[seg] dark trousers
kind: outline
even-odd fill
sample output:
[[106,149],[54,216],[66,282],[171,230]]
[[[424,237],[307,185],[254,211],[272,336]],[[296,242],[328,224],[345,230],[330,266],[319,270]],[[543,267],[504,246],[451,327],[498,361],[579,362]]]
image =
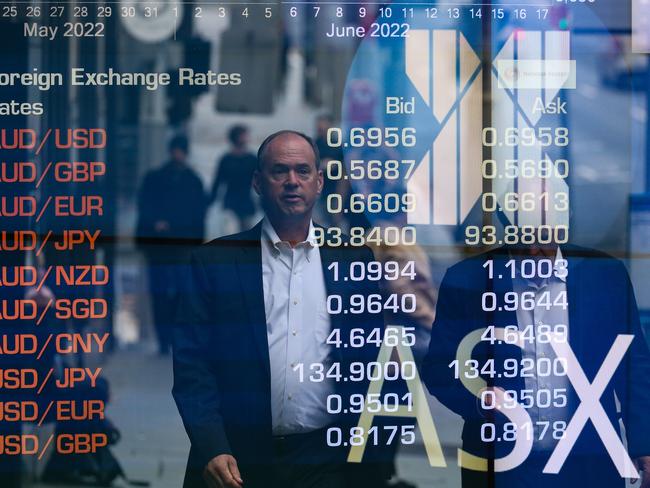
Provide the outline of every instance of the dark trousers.
[[264,465],[246,466],[240,467],[246,488],[382,488],[387,486],[391,464],[386,462],[381,456],[371,459],[360,464],[346,462],[350,447],[328,447],[326,441],[327,427],[311,433],[273,437],[273,459]]
[[340,488],[346,486],[346,468],[344,452],[326,445],[326,428],[306,434],[297,434],[285,436],[277,436],[273,438],[273,459],[268,463],[252,466],[241,466],[242,475],[246,488]]

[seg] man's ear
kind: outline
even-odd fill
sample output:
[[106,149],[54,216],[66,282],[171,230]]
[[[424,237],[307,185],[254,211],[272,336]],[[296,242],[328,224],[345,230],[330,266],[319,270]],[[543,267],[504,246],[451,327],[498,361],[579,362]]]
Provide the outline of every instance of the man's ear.
[[324,183],[324,175],[322,170],[320,168],[318,171],[318,189],[317,193],[320,194],[321,194],[323,189]]
[[253,174],[253,178],[252,183],[254,189],[257,194],[257,195],[261,195],[260,179],[261,175],[259,171],[260,170],[255,170]]

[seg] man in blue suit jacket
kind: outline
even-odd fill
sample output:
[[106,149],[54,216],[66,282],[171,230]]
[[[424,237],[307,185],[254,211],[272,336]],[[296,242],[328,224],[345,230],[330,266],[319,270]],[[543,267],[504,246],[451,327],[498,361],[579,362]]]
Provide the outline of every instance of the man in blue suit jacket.
[[[323,174],[319,169],[317,149],[309,137],[289,130],[270,135],[260,148],[253,186],[261,198],[266,217],[251,230],[209,242],[193,252],[181,300],[180,323],[174,341],[174,396],[191,443],[191,447],[184,487],[339,487],[349,479],[343,447],[327,447],[327,428],[337,425],[345,433],[357,420],[351,416],[329,415],[325,406],[329,394],[346,398],[354,392],[365,393],[368,383],[329,379],[320,374],[337,362],[344,377],[351,362],[376,360],[377,347],[341,348],[325,343],[330,331],[339,329],[345,338],[353,327],[369,330],[384,327],[380,314],[327,315],[327,295],[340,295],[344,305],[352,294],[378,293],[378,287],[367,283],[335,280],[328,269],[332,263],[372,262],[372,252],[366,247],[318,245],[316,237],[320,229],[311,222],[312,208],[323,186]],[[299,364],[304,368],[306,380],[297,380]],[[369,486],[379,486],[368,478]]]
[[[516,487],[568,486],[608,487],[625,486],[619,468],[629,469],[633,461],[643,478],[642,487],[650,486],[650,418],[650,353],[641,328],[633,290],[624,266],[621,262],[605,254],[571,246],[558,248],[501,248],[464,260],[449,269],[442,282],[429,351],[423,365],[423,377],[431,393],[465,420],[462,436],[463,487],[501,486]],[[545,278],[533,277],[521,267],[532,265],[546,259]],[[624,423],[627,440],[626,451],[619,438],[619,418]],[[510,391],[511,401],[497,403],[497,390]],[[569,361],[566,374],[559,358],[574,356],[580,368]],[[514,433],[512,427],[523,418],[529,419],[529,426]],[[549,333],[558,332],[559,345],[551,346]],[[558,368],[550,374],[542,368],[543,363]],[[611,361],[602,365],[609,352]],[[509,333],[497,333],[506,327]],[[537,321],[538,312],[543,320]]]

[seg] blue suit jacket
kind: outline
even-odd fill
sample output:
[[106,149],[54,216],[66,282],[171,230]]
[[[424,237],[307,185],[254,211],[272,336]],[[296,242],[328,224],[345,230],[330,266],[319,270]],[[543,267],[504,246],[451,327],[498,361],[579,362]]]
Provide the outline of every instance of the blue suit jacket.
[[[271,461],[272,444],[270,367],[263,290],[260,235],[261,222],[251,230],[212,241],[197,248],[191,255],[191,264],[187,266],[180,300],[179,323],[174,336],[174,379],[173,394],[191,443],[185,486],[204,486],[200,476],[207,462],[218,454],[231,453],[241,466],[260,464]],[[373,256],[369,248],[348,246],[335,248],[325,246],[320,248],[321,258],[328,294],[378,293],[378,285],[358,282],[334,282],[327,268],[332,262],[371,261]],[[332,315],[331,326],[345,331],[355,327],[365,328],[384,327],[381,315]],[[334,349],[334,360],[340,360],[342,373],[349,362],[375,360],[379,351],[376,347]],[[339,391],[342,395],[366,391],[366,383],[338,383]],[[350,425],[357,419],[341,418],[335,424]]]
[[[634,334],[634,340],[600,400],[610,420],[618,433],[620,417],[626,426],[629,453],[632,458],[650,454],[650,356],[641,326],[633,291],[625,268],[621,262],[603,253],[571,246],[561,248],[563,256],[568,262],[567,288],[569,321],[569,342],[589,382],[593,381],[606,355],[619,334]],[[431,393],[449,408],[463,417],[465,421],[462,437],[464,449],[472,454],[488,458],[502,457],[512,449],[513,443],[499,443],[490,447],[480,439],[480,425],[488,420],[478,407],[478,400],[454,376],[453,369],[447,366],[455,359],[459,343],[470,332],[491,325],[498,327],[517,324],[516,312],[495,312],[491,314],[482,311],[481,294],[491,289],[500,296],[513,289],[510,273],[504,266],[510,256],[506,247],[462,261],[449,269],[442,282],[429,350],[423,365],[423,377]],[[602,459],[605,464],[615,468],[590,420],[584,428],[565,465],[570,465],[573,458]],[[506,358],[521,359],[521,349],[515,346],[484,343],[475,348],[473,357],[482,362],[491,356],[498,365]],[[521,390],[524,386],[523,379],[487,379],[487,383],[507,389]],[[501,280],[489,280],[483,265],[489,258],[494,260],[494,276],[503,275]],[[573,401],[569,401],[570,419],[579,402],[574,392]],[[622,410],[619,415],[615,406],[614,391],[621,402]],[[502,413],[495,413],[495,422],[509,421]]]

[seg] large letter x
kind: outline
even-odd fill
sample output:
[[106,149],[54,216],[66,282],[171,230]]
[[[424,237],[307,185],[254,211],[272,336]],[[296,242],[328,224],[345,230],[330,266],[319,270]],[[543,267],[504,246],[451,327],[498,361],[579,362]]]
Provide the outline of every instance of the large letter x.
[[567,362],[567,374],[581,401],[562,438],[557,445],[543,471],[545,473],[558,474],[589,417],[591,419],[621,477],[640,477],[600,402],[600,398],[635,336],[631,335],[618,335],[596,376],[592,384],[589,383],[568,342],[550,341],[557,356],[565,358]]

